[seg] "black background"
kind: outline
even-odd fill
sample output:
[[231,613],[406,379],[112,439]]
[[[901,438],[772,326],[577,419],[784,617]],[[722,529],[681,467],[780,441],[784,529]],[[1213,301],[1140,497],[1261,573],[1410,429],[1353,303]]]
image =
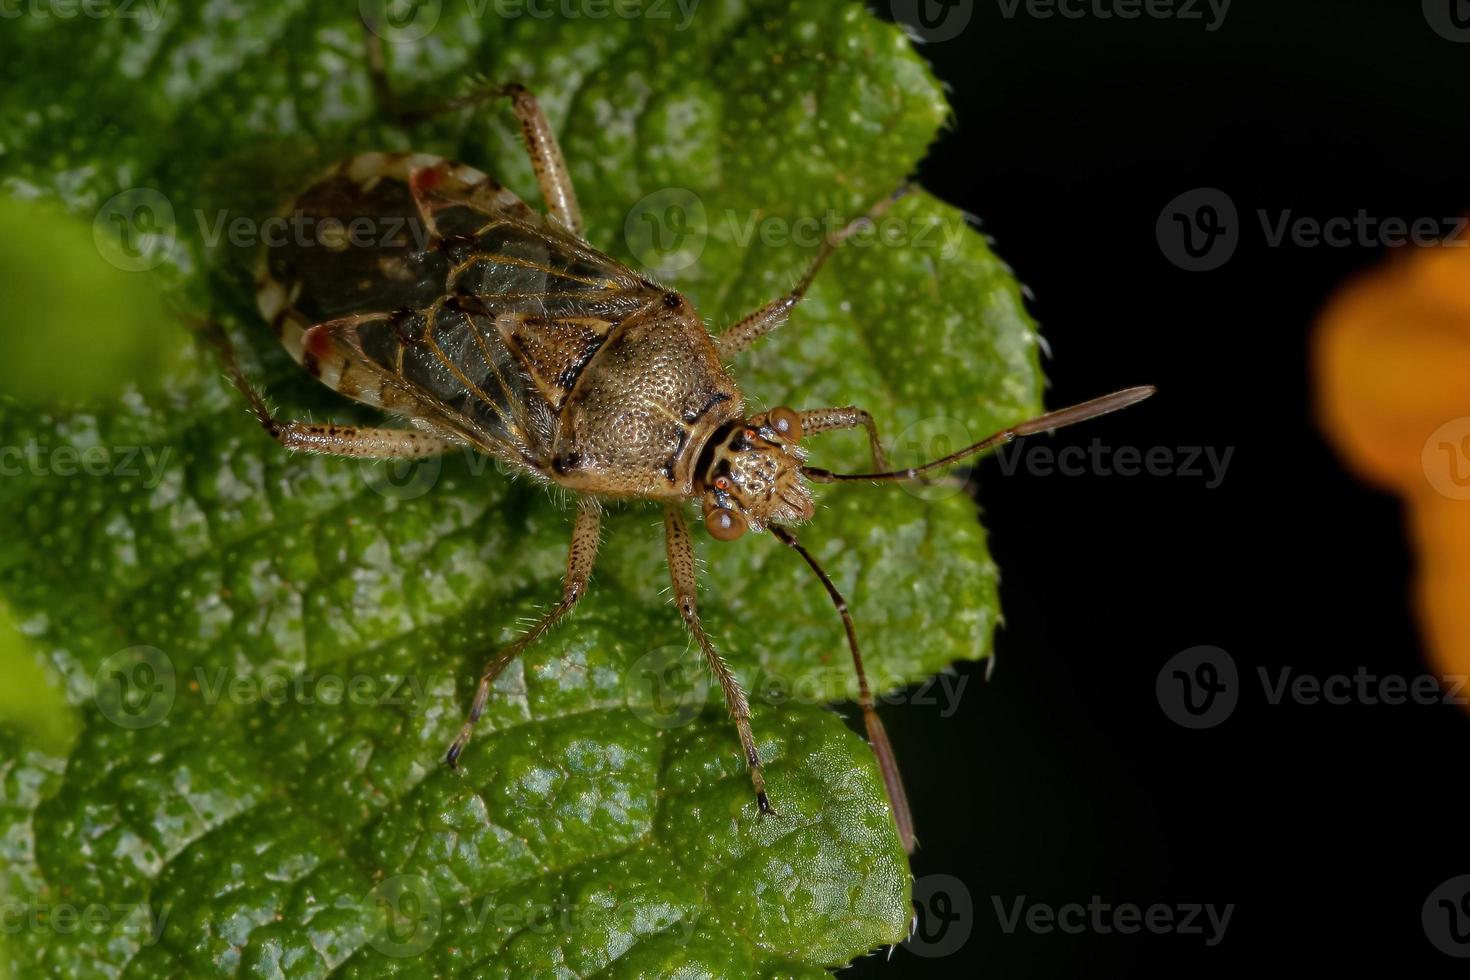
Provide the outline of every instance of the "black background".
[[[979,494],[1004,582],[995,676],[986,684],[983,665],[958,668],[968,680],[955,714],[916,704],[884,709],[915,803],[921,841],[914,875],[952,874],[966,886],[949,899],[965,944],[947,957],[922,958],[903,948],[859,962],[849,976],[985,974],[998,977],[1223,976],[1248,968],[1392,970],[1394,976],[1463,975],[1468,963],[1437,952],[1421,927],[1421,905],[1441,881],[1470,871],[1462,804],[1470,713],[1450,706],[1268,704],[1256,671],[1419,676],[1427,670],[1408,596],[1413,566],[1399,501],[1354,480],[1314,423],[1309,353],[1315,314],[1338,286],[1390,256],[1384,247],[1270,247],[1255,214],[1448,218],[1470,211],[1470,44],[1453,44],[1430,28],[1419,1],[1237,0],[1215,32],[1199,20],[1005,17],[999,0],[974,0],[950,12],[971,19],[957,38],[920,47],[951,91],[956,120],[918,172],[930,190],[976,215],[1036,298],[1030,305],[1051,345],[1049,406],[1069,404],[1127,384],[1157,383],[1161,394],[1139,408],[1056,435],[1051,444],[1235,448],[1221,486],[1182,476],[1004,476],[992,458],[978,470]],[[1203,935],[1005,932],[994,904],[1087,902],[1096,894],[1106,903],[1235,905],[1223,942],[1209,948]],[[1227,722],[1206,731],[1184,730],[1161,711],[1154,680],[1171,655],[1203,643],[1224,647],[1241,670],[1241,701]],[[1200,186],[1223,189],[1240,209],[1241,246],[1220,270],[1186,273],[1161,253],[1154,222],[1174,196]]]

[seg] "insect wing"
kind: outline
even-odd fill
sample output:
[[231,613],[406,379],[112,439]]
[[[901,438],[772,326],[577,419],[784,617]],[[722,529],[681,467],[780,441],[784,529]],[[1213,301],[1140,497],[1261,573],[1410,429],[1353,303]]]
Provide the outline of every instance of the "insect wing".
[[483,173],[454,162],[422,154],[366,154],[344,162],[298,197],[288,217],[293,233],[268,252],[260,284],[260,307],[295,358],[322,380],[347,396],[400,413],[427,428],[536,471],[544,468],[554,437],[558,407],[615,322],[655,300],[660,290],[536,213]]

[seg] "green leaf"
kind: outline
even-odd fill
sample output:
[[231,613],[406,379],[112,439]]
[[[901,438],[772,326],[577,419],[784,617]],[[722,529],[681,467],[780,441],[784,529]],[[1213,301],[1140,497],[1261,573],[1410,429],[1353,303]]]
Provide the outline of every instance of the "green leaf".
[[[33,404],[74,403],[119,395],[130,382],[154,381],[171,368],[171,355],[177,351],[176,330],[169,322],[160,290],[151,278],[134,275],[106,261],[94,243],[93,228],[59,207],[11,198],[0,198],[0,274],[6,286],[5,330],[0,330],[0,391]],[[63,358],[66,370],[55,370]]]
[[[0,592],[67,692],[81,725],[68,751],[37,743],[15,719],[0,725],[0,834],[6,918],[0,960],[17,976],[188,976],[813,975],[906,935],[908,871],[867,745],[825,706],[855,692],[838,618],[795,554],[757,536],[725,546],[700,535],[705,620],[748,689],[777,817],[759,820],[733,729],[668,603],[657,510],[630,504],[611,518],[593,590],[574,618],[502,675],[458,774],[440,764],[487,656],[556,595],[571,523],[557,500],[461,454],[404,475],[379,465],[286,456],[254,422],[182,326],[162,339],[183,361],[160,388],[87,413],[0,409],[0,447],[37,446],[0,480]],[[386,44],[392,82],[411,104],[459,95],[469,75],[524,81],[538,93],[562,141],[595,244],[685,291],[716,329],[788,288],[816,248],[809,221],[845,222],[904,181],[947,115],[940,88],[899,31],[850,4],[721,3],[648,5],[642,17],[503,17],[494,4],[441,4],[431,32]],[[166,286],[180,309],[223,319],[282,415],[372,422],[375,418],[296,371],[253,311],[249,246],[213,235],[221,220],[259,222],[311,174],[355,150],[412,148],[470,161],[537,203],[533,179],[504,106],[439,115],[409,130],[388,124],[373,102],[354,6],[302,2],[265,5],[163,4],[158,24],[120,18],[70,23],[23,15],[0,31],[0,188],[121,230],[100,254]],[[1035,336],[1012,275],[955,210],[917,193],[891,209],[885,238],[844,245],[788,325],[740,360],[736,371],[751,405],[862,405],[874,413],[897,463],[913,462],[1035,412],[1041,399]],[[997,618],[996,576],[972,502],[955,488],[821,488],[817,521],[802,535],[850,598],[877,689],[898,690],[959,660],[986,657]],[[813,440],[818,462],[837,468],[867,465],[861,432]],[[60,465],[94,447],[98,472]]]

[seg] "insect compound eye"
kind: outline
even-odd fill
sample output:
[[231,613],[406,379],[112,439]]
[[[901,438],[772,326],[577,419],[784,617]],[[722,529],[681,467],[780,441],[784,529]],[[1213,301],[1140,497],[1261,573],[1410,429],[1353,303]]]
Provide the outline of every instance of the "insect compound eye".
[[747,529],[747,522],[739,513],[725,508],[706,508],[704,517],[707,530],[714,539],[722,541],[732,541],[744,534]]
[[788,407],[780,406],[771,410],[768,416],[769,424],[783,438],[791,442],[799,442],[803,435],[800,414]]

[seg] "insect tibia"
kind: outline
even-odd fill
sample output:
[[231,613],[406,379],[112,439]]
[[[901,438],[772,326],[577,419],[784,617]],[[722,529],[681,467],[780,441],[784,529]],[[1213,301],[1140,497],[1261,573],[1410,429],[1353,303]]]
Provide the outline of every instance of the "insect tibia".
[[899,767],[885,728],[872,705],[865,705],[863,709],[864,720],[869,743],[875,757],[902,844],[906,853],[912,854],[917,843],[913,819]]

